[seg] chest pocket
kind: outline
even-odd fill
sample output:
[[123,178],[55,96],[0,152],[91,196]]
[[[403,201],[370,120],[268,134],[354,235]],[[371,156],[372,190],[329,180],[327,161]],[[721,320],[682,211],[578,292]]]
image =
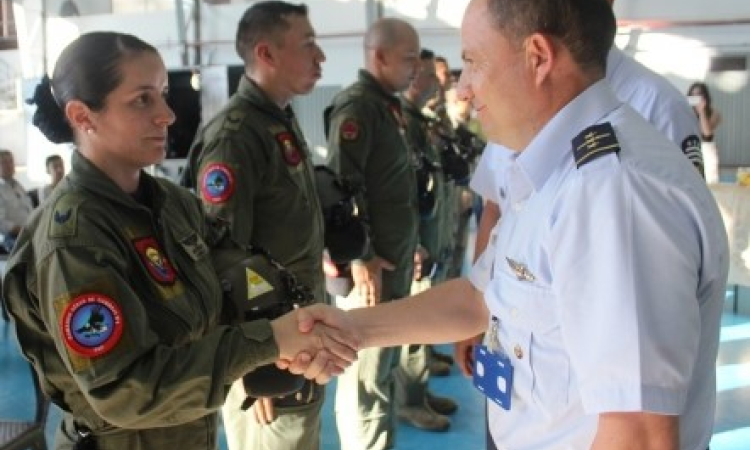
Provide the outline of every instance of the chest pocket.
[[507,265],[506,261],[502,261],[506,266],[495,272],[501,287],[500,296],[503,314],[501,318],[501,335],[506,334],[501,340],[504,349],[513,362],[517,374],[514,383],[514,388],[518,395],[534,403],[536,407],[550,416],[555,416],[568,404],[570,384],[572,379],[570,365],[559,324],[558,312],[554,296],[549,288],[531,281],[519,280]]

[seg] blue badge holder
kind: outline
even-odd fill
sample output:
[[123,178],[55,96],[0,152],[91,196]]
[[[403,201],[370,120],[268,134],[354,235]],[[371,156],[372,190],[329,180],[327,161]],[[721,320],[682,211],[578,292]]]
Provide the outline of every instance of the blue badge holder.
[[488,398],[496,403],[505,410],[510,410],[513,379],[513,367],[509,357],[503,353],[496,353],[492,351],[485,345],[474,347],[474,359],[473,382],[474,386]]

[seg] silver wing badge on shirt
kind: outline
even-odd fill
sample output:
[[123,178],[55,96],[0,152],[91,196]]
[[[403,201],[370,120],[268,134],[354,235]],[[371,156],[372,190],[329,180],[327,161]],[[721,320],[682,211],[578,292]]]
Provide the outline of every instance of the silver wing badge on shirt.
[[519,281],[524,281],[531,282],[535,281],[535,277],[528,269],[525,264],[516,261],[506,256],[506,260]]

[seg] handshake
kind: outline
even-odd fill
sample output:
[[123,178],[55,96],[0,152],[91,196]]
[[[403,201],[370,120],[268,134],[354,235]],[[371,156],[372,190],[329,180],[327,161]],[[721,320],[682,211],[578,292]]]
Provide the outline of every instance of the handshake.
[[320,384],[328,383],[333,376],[339,375],[357,359],[357,352],[363,344],[363,336],[356,328],[354,320],[347,312],[331,306],[318,304],[308,307],[297,309],[271,322],[271,324],[280,354],[276,366],[297,375],[301,375]]

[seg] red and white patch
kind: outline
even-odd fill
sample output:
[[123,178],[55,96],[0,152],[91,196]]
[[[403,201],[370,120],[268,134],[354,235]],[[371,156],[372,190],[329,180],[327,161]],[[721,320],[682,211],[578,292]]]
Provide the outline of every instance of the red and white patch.
[[214,163],[207,166],[201,179],[200,188],[203,199],[213,204],[222,203],[231,198],[234,192],[236,185],[236,178],[234,172],[228,165],[221,163]]
[[275,135],[275,137],[281,149],[283,157],[287,165],[296,166],[302,161],[302,154],[295,142],[294,136],[289,132],[282,132]]
[[114,348],[121,338],[124,327],[124,320],[120,306],[108,296],[100,293],[88,293],[77,296],[63,311],[60,324],[66,347],[81,356],[89,358],[99,357],[106,354]]
[[162,285],[170,285],[174,284],[176,277],[176,272],[169,261],[162,252],[157,241],[154,237],[147,237],[134,241],[134,245],[139,256],[153,278]]
[[348,141],[353,141],[358,139],[360,133],[360,129],[359,125],[355,119],[349,118],[344,121],[339,128],[340,132],[341,139]]

